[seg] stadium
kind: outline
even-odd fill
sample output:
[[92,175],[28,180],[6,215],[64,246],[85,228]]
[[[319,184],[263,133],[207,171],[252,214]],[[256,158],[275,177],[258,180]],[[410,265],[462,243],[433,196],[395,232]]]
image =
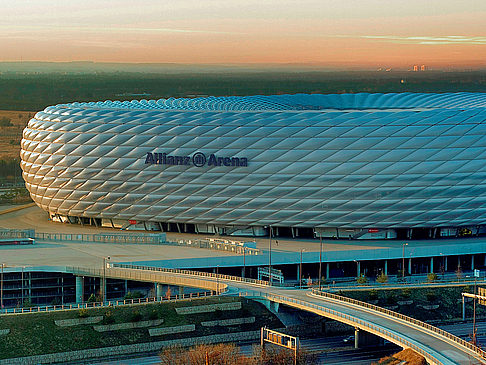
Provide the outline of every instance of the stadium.
[[434,238],[453,236],[483,235],[486,231],[486,94],[476,93],[415,94],[411,93],[362,94],[311,94],[233,97],[210,97],[130,101],[78,102],[48,107],[35,115],[24,131],[21,146],[21,165],[26,186],[34,202],[49,214],[52,220],[70,223],[129,229],[259,236],[267,235],[270,226],[275,235],[355,239]]

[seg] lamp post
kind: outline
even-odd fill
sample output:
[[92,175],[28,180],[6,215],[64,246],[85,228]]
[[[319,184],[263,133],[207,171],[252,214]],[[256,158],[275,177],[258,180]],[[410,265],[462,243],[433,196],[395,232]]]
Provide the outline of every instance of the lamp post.
[[106,256],[108,257],[103,257],[103,281],[101,287],[102,294],[102,298],[103,304],[106,300],[106,272],[107,260],[111,260],[110,256]]
[[404,243],[403,245],[402,243],[402,278],[406,277],[405,276],[405,246],[408,246],[408,243]]
[[271,287],[272,283],[271,267],[272,265],[271,256],[272,238],[272,228],[269,224],[269,274],[269,284]]
[[246,276],[246,246],[243,246],[243,275],[242,275],[244,279]]
[[22,265],[21,272],[21,305],[23,308],[24,304],[24,268]]
[[320,248],[319,265],[319,291],[321,290],[321,286],[322,270],[322,232],[320,232]]
[[3,281],[4,271],[4,263],[1,264],[0,282],[0,308],[2,311],[4,307],[3,302]]
[[219,294],[219,265],[217,265],[216,272],[217,285],[216,292],[218,296]]
[[305,249],[301,249],[300,252],[300,259],[299,276],[299,287],[302,288],[302,263],[303,251],[305,251]]

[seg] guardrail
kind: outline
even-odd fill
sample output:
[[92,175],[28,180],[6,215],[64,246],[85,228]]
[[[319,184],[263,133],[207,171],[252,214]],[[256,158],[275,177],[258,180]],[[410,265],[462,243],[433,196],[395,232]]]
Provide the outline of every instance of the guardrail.
[[486,359],[486,352],[478,347],[448,332],[424,322],[402,314],[368,303],[350,298],[322,291],[316,289],[312,289],[312,294],[349,303],[370,309],[375,311],[380,312],[418,326],[445,337],[450,340],[473,351],[481,357],[481,358]]
[[253,291],[245,292],[239,293],[240,296],[257,296],[285,304],[297,304],[301,306],[318,310],[329,314],[336,317],[344,319],[357,325],[364,329],[369,329],[384,335],[386,337],[396,340],[407,347],[409,347],[426,358],[427,359],[431,359],[436,365],[445,365],[441,361],[415,344],[394,333],[383,328],[350,315],[322,306],[297,299],[284,296]]
[[128,306],[151,303],[172,302],[183,300],[188,300],[211,297],[217,295],[212,291],[203,291],[205,292],[200,292],[176,295],[168,297],[153,297],[133,299],[117,300],[113,301],[84,303],[64,305],[60,305],[40,306],[20,308],[6,308],[0,310],[0,314],[4,315],[34,313],[56,311],[77,310],[82,309],[106,307]]
[[132,269],[137,270],[143,270],[159,272],[181,274],[207,278],[217,279],[236,282],[240,282],[247,283],[252,285],[269,286],[269,282],[264,280],[260,280],[248,278],[244,278],[237,276],[221,274],[203,272],[190,270],[165,268],[146,266],[125,264],[113,263],[109,263],[109,267],[118,268]]

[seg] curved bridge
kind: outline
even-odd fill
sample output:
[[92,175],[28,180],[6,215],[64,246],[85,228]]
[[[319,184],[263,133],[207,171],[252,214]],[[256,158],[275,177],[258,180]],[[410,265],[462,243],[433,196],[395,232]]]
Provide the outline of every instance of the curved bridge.
[[227,275],[221,275],[185,270],[169,269],[118,264],[115,268],[112,264],[106,270],[77,268],[66,268],[67,271],[77,275],[83,275],[161,283],[184,286],[195,287],[232,295],[263,299],[282,304],[342,322],[363,331],[379,336],[404,348],[411,348],[425,357],[429,364],[445,365],[454,364],[486,364],[486,352],[475,346],[449,333],[431,325],[386,309],[348,298],[324,292],[303,290],[270,286],[267,281],[248,279]]

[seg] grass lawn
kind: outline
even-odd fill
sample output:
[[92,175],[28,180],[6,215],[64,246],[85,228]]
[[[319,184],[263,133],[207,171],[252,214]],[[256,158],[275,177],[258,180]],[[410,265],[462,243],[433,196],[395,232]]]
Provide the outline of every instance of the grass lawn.
[[[5,316],[0,316],[0,329],[9,328],[11,332],[7,335],[0,337],[0,359],[85,349],[139,343],[187,337],[193,337],[221,333],[256,330],[263,326],[273,328],[281,326],[280,321],[262,305],[256,302],[241,298],[222,297],[170,303],[140,305],[129,307],[122,307],[98,309],[88,309],[88,316],[104,316],[102,324],[131,322],[136,320],[165,319],[161,327],[189,324],[196,324],[196,331],[192,332],[153,337],[149,336],[147,328],[133,329],[99,333],[94,330],[92,325],[81,325],[70,327],[58,327],[53,321],[61,319],[79,318],[80,311],[67,311],[52,313],[41,313]],[[176,315],[175,307],[182,306],[200,305],[235,301],[242,301],[242,310],[222,311],[190,315]],[[227,327],[204,327],[200,325],[201,321],[242,317],[256,316],[256,323]],[[111,320],[106,319],[111,316]]]

